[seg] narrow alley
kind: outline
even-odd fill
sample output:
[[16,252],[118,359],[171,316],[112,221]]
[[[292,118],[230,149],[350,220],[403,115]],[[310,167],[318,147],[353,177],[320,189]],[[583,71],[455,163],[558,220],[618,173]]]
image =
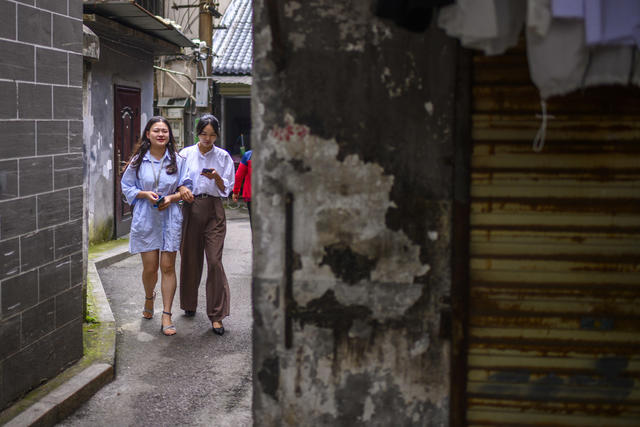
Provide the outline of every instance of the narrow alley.
[[173,305],[173,317],[178,333],[170,338],[160,335],[161,300],[158,283],[154,317],[150,321],[142,319],[143,289],[140,283],[141,264],[139,256],[133,256],[99,271],[117,326],[115,380],[103,388],[60,426],[176,426],[251,426],[251,396],[252,392],[251,361],[251,233],[247,217],[233,218],[234,211],[229,213],[223,260],[231,292],[231,314],[224,322],[226,333],[222,336],[214,335],[204,311],[204,281],[200,285],[198,311],[194,318],[185,317],[179,307],[178,293]]

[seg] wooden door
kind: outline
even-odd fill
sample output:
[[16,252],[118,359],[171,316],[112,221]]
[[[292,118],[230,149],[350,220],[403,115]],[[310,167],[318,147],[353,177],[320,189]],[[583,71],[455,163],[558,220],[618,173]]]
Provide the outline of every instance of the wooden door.
[[114,110],[114,157],[115,173],[114,204],[115,212],[114,216],[115,222],[115,237],[119,237],[129,233],[132,215],[131,207],[123,200],[120,181],[126,164],[140,135],[140,89],[115,85],[114,90],[115,105]]

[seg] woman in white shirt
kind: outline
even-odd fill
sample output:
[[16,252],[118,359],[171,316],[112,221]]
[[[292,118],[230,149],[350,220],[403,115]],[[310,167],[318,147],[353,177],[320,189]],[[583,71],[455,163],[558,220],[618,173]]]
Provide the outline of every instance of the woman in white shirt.
[[199,142],[195,145],[184,148],[180,153],[186,160],[189,176],[193,183],[192,192],[189,188],[181,187],[180,192],[181,196],[186,202],[183,207],[184,218],[182,231],[180,289],[180,306],[188,317],[194,316],[197,308],[198,289],[202,273],[204,254],[207,259],[206,300],[206,311],[215,334],[224,335],[222,320],[229,315],[230,303],[230,293],[227,279],[222,263],[223,246],[226,233],[226,218],[222,199],[228,197],[234,186],[235,170],[233,161],[228,153],[215,145],[220,129],[218,119],[209,113],[200,118],[196,128]]

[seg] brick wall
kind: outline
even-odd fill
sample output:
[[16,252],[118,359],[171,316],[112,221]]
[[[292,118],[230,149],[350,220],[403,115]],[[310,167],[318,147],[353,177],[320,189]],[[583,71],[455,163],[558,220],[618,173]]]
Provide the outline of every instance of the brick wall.
[[82,0],[0,0],[0,409],[45,380],[54,376],[65,367],[82,356],[82,289],[83,267],[82,242],[83,194],[82,93]]

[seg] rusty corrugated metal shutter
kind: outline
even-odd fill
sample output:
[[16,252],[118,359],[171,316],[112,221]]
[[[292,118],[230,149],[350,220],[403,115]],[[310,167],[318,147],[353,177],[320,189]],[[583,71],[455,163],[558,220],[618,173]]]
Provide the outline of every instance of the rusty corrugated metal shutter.
[[532,151],[532,141],[540,125],[539,93],[530,81],[524,48],[518,48],[498,57],[474,56],[472,184],[468,371],[467,386],[467,421],[469,425],[529,425],[640,426],[640,90],[628,87],[602,87],[583,91],[548,101],[549,118],[545,148],[539,153]]

